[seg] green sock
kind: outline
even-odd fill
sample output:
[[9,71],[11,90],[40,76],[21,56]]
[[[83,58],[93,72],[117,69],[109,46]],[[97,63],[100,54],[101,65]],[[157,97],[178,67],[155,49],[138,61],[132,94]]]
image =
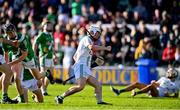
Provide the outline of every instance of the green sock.
[[23,94],[19,96],[21,100],[21,102],[25,102],[24,95]]

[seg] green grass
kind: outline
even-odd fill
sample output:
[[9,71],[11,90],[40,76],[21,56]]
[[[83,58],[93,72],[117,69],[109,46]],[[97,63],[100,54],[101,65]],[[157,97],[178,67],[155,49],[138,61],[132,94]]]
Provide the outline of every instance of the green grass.
[[[88,86],[81,92],[68,97],[64,100],[64,104],[60,105],[56,104],[54,101],[54,97],[59,94],[63,93],[66,90],[73,85],[65,85],[67,86],[59,85],[50,85],[48,89],[49,89],[49,94],[52,96],[46,96],[44,100],[45,100],[44,103],[38,104],[39,103],[34,103],[30,96],[31,96],[31,93],[29,93],[29,103],[27,104],[0,104],[0,110],[6,110],[4,109],[11,110],[84,110],[82,109],[91,110],[101,110],[99,109],[106,110],[120,110],[118,109],[127,110],[165,110],[169,109],[174,110],[179,110],[180,108],[180,99],[166,98],[150,98],[145,95],[140,95],[133,98],[129,95],[132,93],[124,93],[119,96],[115,96],[111,91],[109,87],[110,86],[103,86],[103,97],[104,101],[112,103],[114,105],[98,105],[96,104],[96,100],[94,96],[93,89],[92,87]],[[11,86],[9,90],[9,95],[11,98],[16,96],[18,94],[17,93],[14,86]],[[118,87],[120,86],[115,86],[118,88],[122,88],[124,86]]]

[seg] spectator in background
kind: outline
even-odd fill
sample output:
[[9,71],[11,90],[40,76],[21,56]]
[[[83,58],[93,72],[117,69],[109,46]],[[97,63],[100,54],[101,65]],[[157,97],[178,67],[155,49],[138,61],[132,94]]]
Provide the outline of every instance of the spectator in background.
[[153,24],[159,24],[161,20],[160,11],[159,9],[155,9],[154,12],[153,20]]
[[146,20],[148,15],[146,14],[148,14],[146,8],[143,4],[141,0],[138,0],[137,5],[134,9],[134,11],[138,12],[140,16],[141,16],[143,20]]
[[166,12],[168,11],[163,11],[162,14],[162,19],[160,25],[162,26],[160,27],[167,26],[168,29],[171,29],[172,27],[171,16]]
[[36,23],[33,22],[29,30],[28,31],[29,36],[30,35],[32,43],[34,42],[34,40],[38,34],[38,30],[39,31],[37,26]]
[[144,40],[144,45],[145,45],[143,49],[142,50],[142,54],[141,58],[151,59],[158,60],[159,57],[157,56],[159,56],[157,51],[153,46],[151,42],[151,41],[152,40],[147,37],[146,37],[142,40]]
[[142,56],[142,51],[144,47],[144,43],[142,38],[139,43],[139,46],[136,48],[134,57],[136,61],[137,60]]
[[137,11],[135,11],[134,10],[133,15],[132,21],[131,19],[133,25],[135,25],[139,23],[139,22],[142,18],[141,17]]
[[63,63],[63,67],[69,75],[69,76],[73,76],[73,74],[71,70],[70,72],[71,66],[73,63],[73,56],[76,50],[76,46],[74,41],[71,41],[67,40],[64,42],[64,46],[61,47],[61,49],[64,53]]
[[94,23],[99,20],[99,18],[98,13],[97,15],[93,6],[90,6],[89,11],[88,19],[89,21]]
[[136,40],[132,38],[130,42],[130,43],[126,57],[126,61],[129,62],[131,63],[129,64],[133,64],[131,65],[135,64],[130,62],[135,61],[134,55],[137,47]]
[[55,32],[53,33],[54,41],[54,48],[56,52],[60,49],[60,45],[64,45],[63,44],[61,40],[62,33],[60,31],[60,26],[58,23],[55,27]]
[[173,5],[171,9],[171,13],[172,19],[173,24],[177,23],[179,21],[180,17],[179,14],[180,16],[180,11],[179,13],[180,9],[179,4],[178,5],[179,1],[173,0],[173,4],[172,2]]
[[136,40],[137,43],[139,43],[139,41],[145,37],[150,37],[150,32],[149,31],[145,26],[145,24],[143,20],[140,20],[139,23],[137,30],[134,31],[136,31],[134,35],[133,35]]
[[147,29],[145,23],[142,19],[140,22],[139,20],[138,29],[139,35],[141,40],[142,39],[146,37],[150,37],[150,32],[148,28]]
[[162,49],[164,49],[167,45],[167,43],[170,37],[169,36],[169,31],[167,26],[163,26],[162,28],[162,32],[159,39],[160,39],[160,44]]
[[75,25],[76,24],[80,23],[81,13],[82,15],[81,10],[81,8],[82,4],[80,0],[74,0],[76,1],[72,2],[71,6],[72,10],[71,8],[72,20],[72,21]]
[[176,48],[175,57],[175,62],[174,60],[173,64],[175,67],[180,67],[180,43]]
[[163,51],[162,55],[162,59],[166,64],[170,64],[168,63],[172,64],[174,62],[175,58],[176,47],[171,43],[173,42],[168,41],[167,46]]
[[[173,32],[173,37],[175,41],[175,45],[178,45],[180,43],[179,40],[180,42],[180,25],[176,25],[175,27],[174,25]],[[179,43],[178,43],[178,42],[179,42]]]
[[56,17],[55,12],[55,8],[51,6],[49,6],[47,11],[48,11],[47,17],[48,21],[52,22],[54,25],[56,22]]
[[121,45],[120,45],[119,41],[120,42],[117,38],[118,37],[114,35],[112,36],[111,37],[111,41],[110,45],[113,47],[111,52],[113,53],[109,53],[108,56],[108,57],[112,59],[108,59],[110,62],[110,64],[116,64],[121,62],[121,57],[120,59],[119,55],[117,55],[120,50]]
[[[18,22],[18,18],[16,16],[13,8],[9,8],[7,12],[7,16],[6,16],[8,19],[9,23],[17,24]],[[15,19],[16,19],[16,20],[15,21]]]
[[124,11],[122,14],[124,19],[126,23],[130,23],[131,21],[130,20],[128,11]]
[[70,9],[66,0],[60,0],[60,5],[58,7],[58,23],[62,24],[60,23],[64,24],[67,24],[69,20]]

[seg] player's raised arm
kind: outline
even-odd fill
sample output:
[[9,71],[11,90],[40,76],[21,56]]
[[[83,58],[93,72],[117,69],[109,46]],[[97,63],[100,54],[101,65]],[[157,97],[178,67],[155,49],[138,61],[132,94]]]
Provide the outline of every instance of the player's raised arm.
[[111,46],[104,46],[94,45],[90,45],[87,47],[91,50],[104,50],[111,51]]

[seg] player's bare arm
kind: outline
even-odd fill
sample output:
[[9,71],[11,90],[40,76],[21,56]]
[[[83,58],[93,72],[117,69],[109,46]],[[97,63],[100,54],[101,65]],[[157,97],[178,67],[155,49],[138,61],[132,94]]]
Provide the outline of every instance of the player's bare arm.
[[102,46],[94,45],[90,45],[87,47],[91,50],[102,50],[111,51],[111,46]]
[[28,51],[24,51],[23,53],[22,51],[22,55],[16,59],[9,63],[7,63],[11,66],[18,63],[22,61],[27,57],[28,53]]

